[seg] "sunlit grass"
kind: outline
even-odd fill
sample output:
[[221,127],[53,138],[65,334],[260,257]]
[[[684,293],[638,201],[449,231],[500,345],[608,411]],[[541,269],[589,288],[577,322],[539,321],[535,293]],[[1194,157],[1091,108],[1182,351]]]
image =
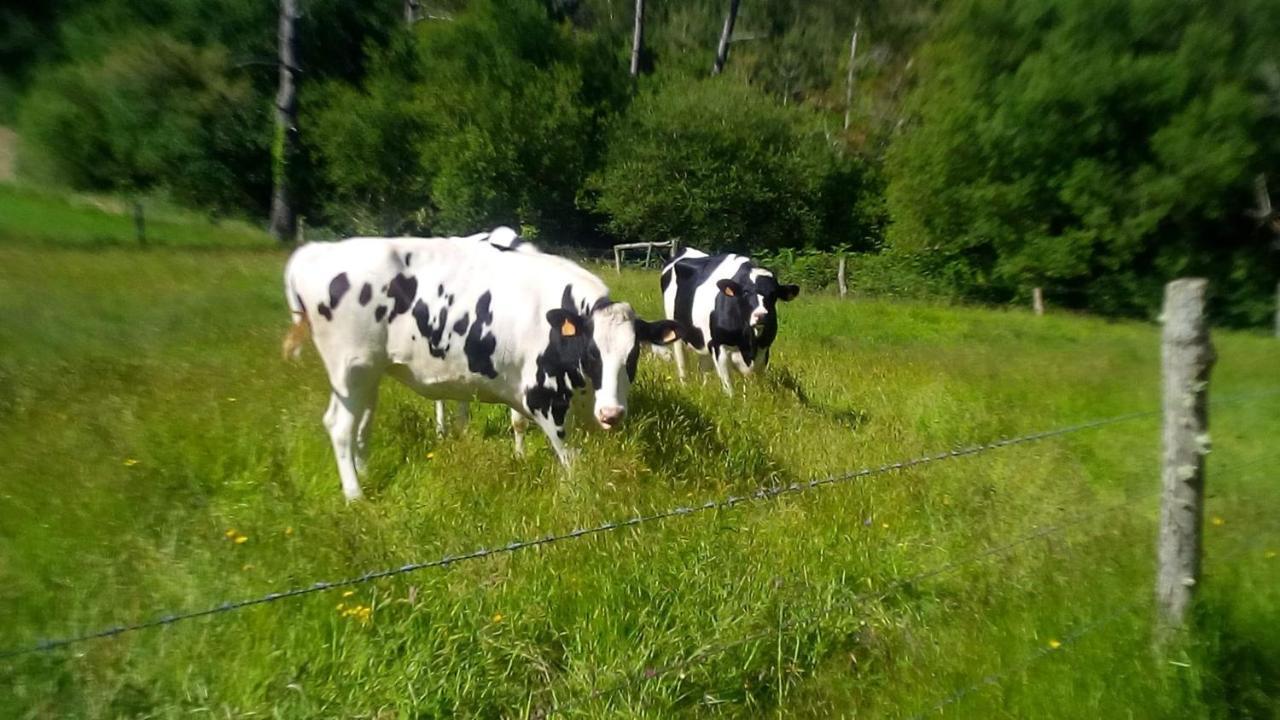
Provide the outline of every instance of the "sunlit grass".
[[[945,708],[949,717],[1266,717],[1273,713],[1280,656],[1280,572],[1275,451],[1280,396],[1214,409],[1209,522],[1201,641],[1173,665],[1156,667],[1148,649],[1155,514],[1159,430],[1152,418],[789,496],[244,610],[0,663],[0,717],[221,715],[486,717],[532,715],[637,674],[629,689],[567,708],[568,716],[666,717],[675,713],[823,717],[907,717],[1132,602],[1133,612]],[[531,437],[528,459],[513,458],[504,409],[480,407],[465,433],[437,440],[432,406],[391,383],[384,385],[365,503],[344,504],[321,420],[327,392],[314,351],[296,366],[279,362],[279,339],[288,321],[279,286],[282,252],[34,248],[10,237],[0,255],[0,648],[309,584],[643,513],[1158,405],[1157,328],[1091,319],[804,296],[785,307],[772,373],[729,401],[714,381],[679,386],[669,363],[645,357],[625,431],[576,437],[582,454],[574,477],[565,477],[540,438]],[[1247,393],[1276,384],[1280,364],[1273,339],[1220,332],[1214,393]],[[866,593],[1082,513],[1097,519],[861,603]],[[615,293],[651,317],[659,311],[656,273],[599,269]],[[756,633],[763,637],[665,675],[656,671],[703,648]]]

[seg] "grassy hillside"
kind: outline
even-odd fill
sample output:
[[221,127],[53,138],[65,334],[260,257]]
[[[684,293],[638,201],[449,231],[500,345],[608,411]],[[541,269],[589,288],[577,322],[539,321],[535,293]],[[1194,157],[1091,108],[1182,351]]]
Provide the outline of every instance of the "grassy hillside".
[[[624,678],[640,677],[631,688],[566,708],[570,717],[754,716],[767,712],[792,717],[910,717],[991,673],[1010,672],[946,707],[951,717],[1275,717],[1280,666],[1280,489],[1276,483],[1280,396],[1215,407],[1207,558],[1198,645],[1158,668],[1148,654],[1158,450],[1158,423],[1145,419],[762,502],[359,586],[0,662],[0,717],[234,716],[421,717],[534,715]],[[0,204],[30,208],[26,219],[0,218],[0,648],[294,587],[723,496],[1158,405],[1158,329],[1148,325],[804,296],[784,308],[773,373],[730,402],[713,382],[679,386],[668,363],[644,357],[626,428],[615,435],[575,436],[583,451],[575,476],[566,478],[534,433],[527,460],[513,459],[503,409],[483,408],[459,437],[435,438],[432,407],[389,381],[383,388],[366,503],[344,504],[321,419],[327,390],[313,350],[297,365],[279,361],[279,341],[288,320],[278,282],[285,256],[231,232],[217,253],[99,245],[95,233],[127,220],[5,190]],[[1253,393],[1276,384],[1280,360],[1274,339],[1220,332],[1215,394]],[[996,556],[853,603],[878,588],[1083,513],[1090,520]],[[659,308],[656,273],[602,271],[616,294],[652,316]],[[667,676],[655,671],[701,649],[753,635],[759,637]],[[186,236],[218,241],[226,230],[201,226]],[[1023,669],[1021,661],[1056,642],[1067,644]],[[1111,622],[1073,642],[1073,635],[1102,617]]]

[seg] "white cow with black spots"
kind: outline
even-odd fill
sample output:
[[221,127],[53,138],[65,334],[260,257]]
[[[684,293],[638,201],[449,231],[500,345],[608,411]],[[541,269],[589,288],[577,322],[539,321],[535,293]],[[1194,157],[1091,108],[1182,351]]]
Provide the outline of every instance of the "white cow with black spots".
[[735,368],[745,376],[767,367],[771,348],[778,331],[778,301],[790,301],[799,294],[799,286],[780,284],[772,271],[756,265],[749,257],[735,254],[711,255],[688,247],[663,268],[660,279],[666,317],[680,323],[686,330],[684,338],[672,347],[680,380],[686,377],[684,345],[688,345],[713,364],[726,393],[733,395],[731,368]]
[[333,243],[312,243],[295,250],[285,268],[285,289],[294,324],[284,343],[285,355],[296,355],[309,332],[324,364],[333,393],[324,420],[332,442],[344,494],[352,500],[362,496],[358,478],[364,469],[380,380],[387,374],[429,399],[502,403],[510,407],[518,449],[530,419],[543,430],[562,464],[568,467],[570,455],[564,443],[567,416],[574,396],[593,396],[594,421],[606,431],[617,427],[626,413],[628,392],[635,373],[641,343],[667,344],[680,338],[681,326],[673,321],[645,322],[627,304],[613,302],[603,281],[577,265],[557,256],[501,248],[469,238],[355,238]]

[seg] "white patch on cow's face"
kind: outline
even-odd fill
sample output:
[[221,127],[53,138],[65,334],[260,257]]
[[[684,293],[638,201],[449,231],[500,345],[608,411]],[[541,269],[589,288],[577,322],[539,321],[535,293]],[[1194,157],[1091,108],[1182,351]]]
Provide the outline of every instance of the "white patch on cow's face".
[[[756,335],[760,335],[764,328],[763,324],[770,312],[765,305],[762,296],[756,292],[751,292],[749,298],[751,309],[749,324],[754,330]],[[771,271],[754,267],[748,274],[753,284],[757,284],[761,276],[774,277]]]
[[610,430],[620,424],[626,412],[631,379],[627,371],[627,361],[638,343],[634,326],[635,314],[630,305],[625,303],[614,303],[593,312],[593,339],[600,353],[601,369],[600,385],[595,389],[594,416],[598,424],[605,430]]

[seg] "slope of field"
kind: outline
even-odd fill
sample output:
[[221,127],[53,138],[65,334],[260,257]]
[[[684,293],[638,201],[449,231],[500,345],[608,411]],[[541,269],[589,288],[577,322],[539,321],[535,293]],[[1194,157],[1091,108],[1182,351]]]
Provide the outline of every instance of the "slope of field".
[[[946,706],[951,717],[1274,717],[1280,664],[1280,492],[1276,482],[1280,395],[1215,406],[1206,570],[1196,645],[1157,666],[1148,645],[1159,434],[1153,417],[779,498],[256,607],[0,662],[0,717],[222,716],[361,717],[539,716],[562,702],[569,717],[755,716],[767,712],[792,717],[910,717],[992,673],[1009,673]],[[327,390],[313,350],[297,365],[279,361],[279,341],[288,321],[279,284],[284,254],[269,250],[188,251],[85,246],[99,215],[50,207],[22,223],[67,227],[77,238],[29,243],[0,217],[0,586],[0,649],[527,538],[1027,432],[1158,406],[1158,328],[1091,319],[803,296],[784,308],[772,373],[729,401],[714,383],[679,386],[668,362],[644,357],[626,427],[614,435],[576,435],[582,454],[573,477],[562,474],[541,438],[531,433],[529,458],[513,459],[503,409],[482,407],[465,433],[437,440],[431,406],[390,383],[384,384],[365,503],[343,503],[321,419]],[[1214,393],[1251,396],[1280,382],[1277,340],[1220,332]],[[873,594],[899,580],[1081,515],[1088,521],[949,572]],[[615,292],[651,316],[659,309],[656,272],[602,270]],[[674,673],[658,670],[705,648],[718,650]],[[583,697],[628,677],[635,683],[594,700]],[[1022,661],[1056,643],[1063,645],[1033,665]]]

